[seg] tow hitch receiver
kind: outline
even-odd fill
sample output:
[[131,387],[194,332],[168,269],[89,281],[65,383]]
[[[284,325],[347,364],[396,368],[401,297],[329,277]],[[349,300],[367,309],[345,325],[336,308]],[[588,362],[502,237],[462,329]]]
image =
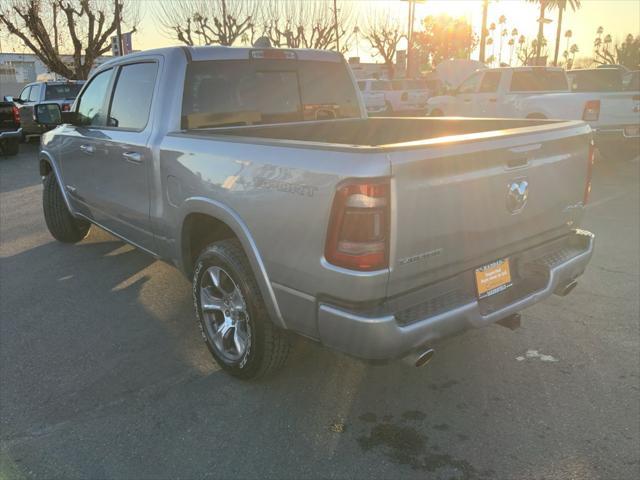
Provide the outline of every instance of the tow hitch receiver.
[[507,328],[511,330],[517,330],[521,325],[521,313],[515,313],[501,320],[496,322],[497,324]]

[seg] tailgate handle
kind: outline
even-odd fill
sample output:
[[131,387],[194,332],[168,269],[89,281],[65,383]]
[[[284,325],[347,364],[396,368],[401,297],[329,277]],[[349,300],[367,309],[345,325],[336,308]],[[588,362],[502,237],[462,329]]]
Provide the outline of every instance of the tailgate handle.
[[534,144],[516,147],[509,149],[509,153],[511,154],[506,163],[507,168],[519,168],[528,165],[530,159],[533,153],[541,148],[543,144],[537,143],[539,144]]
[[507,161],[507,167],[510,168],[516,168],[520,167],[525,166],[528,164],[528,156],[524,155],[520,156],[511,158]]

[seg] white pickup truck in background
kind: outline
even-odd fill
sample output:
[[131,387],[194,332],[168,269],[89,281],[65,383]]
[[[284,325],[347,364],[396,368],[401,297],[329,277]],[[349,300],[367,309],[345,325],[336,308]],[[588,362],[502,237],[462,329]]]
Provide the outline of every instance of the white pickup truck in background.
[[[421,115],[425,113],[427,98],[428,94],[426,90],[422,91],[412,89],[401,89],[397,83],[395,89],[392,81],[380,79],[366,79],[358,81],[358,87],[362,94],[366,104],[368,95],[381,93],[384,95],[386,107],[384,113],[389,115],[397,113],[402,114],[419,114]],[[369,108],[366,109],[370,112]]]
[[601,91],[572,91],[566,74],[562,68],[538,67],[519,67],[513,68],[482,69],[473,73],[454,90],[445,95],[428,99],[427,114],[431,116],[454,116],[504,118],[572,119],[587,121],[594,131],[597,146],[605,156],[622,156],[637,155],[637,142],[640,137],[640,92],[624,91],[615,92]]

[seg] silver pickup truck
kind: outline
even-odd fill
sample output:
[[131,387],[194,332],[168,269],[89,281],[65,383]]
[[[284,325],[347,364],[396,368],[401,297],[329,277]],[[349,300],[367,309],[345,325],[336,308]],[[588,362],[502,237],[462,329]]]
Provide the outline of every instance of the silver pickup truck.
[[193,281],[193,302],[206,344],[220,367],[240,378],[253,378],[276,369],[286,360],[292,331],[359,358],[376,361],[405,358],[420,366],[432,358],[434,341],[465,330],[498,322],[515,325],[520,310],[553,294],[566,295],[589,263],[594,245],[593,235],[578,228],[589,195],[593,157],[590,126],[581,121],[513,120],[507,119],[367,118],[353,78],[342,56],[328,51],[209,47],[176,47],[127,55],[101,65],[84,87],[69,113],[47,103],[35,107],[39,123],[59,126],[43,135],[39,156],[44,188],[43,208],[47,226],[57,240],[74,243],[84,239],[92,223],[180,269]]

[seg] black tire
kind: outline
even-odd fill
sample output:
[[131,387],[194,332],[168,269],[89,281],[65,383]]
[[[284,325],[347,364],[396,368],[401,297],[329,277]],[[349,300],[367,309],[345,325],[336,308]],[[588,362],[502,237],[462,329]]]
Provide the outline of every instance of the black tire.
[[[202,336],[211,354],[220,367],[233,376],[243,380],[256,379],[274,373],[282,367],[286,362],[290,348],[290,341],[287,333],[274,325],[270,319],[260,291],[246,256],[238,240],[228,239],[208,245],[200,254],[195,265],[192,285],[194,305]],[[204,284],[207,270],[212,267],[219,267],[227,273],[242,293],[248,315],[249,334],[246,350],[240,359],[230,362],[220,354],[207,329],[206,319],[201,306],[201,288]]]
[[64,243],[76,243],[85,238],[89,231],[91,224],[86,221],[77,219],[72,216],[67,207],[54,174],[50,173],[44,180],[43,201],[43,207],[44,215],[47,227],[52,236],[57,240]]
[[443,116],[443,112],[442,111],[438,109],[434,109],[430,114],[430,117],[441,117]]
[[386,108],[385,113],[385,114],[392,115],[394,112],[392,104],[388,101],[385,101]]
[[528,115],[527,114],[526,119],[547,119],[547,118],[544,114],[538,113],[532,113]]
[[16,156],[19,152],[19,139],[15,138],[17,139],[12,139],[4,141],[0,147],[2,154],[9,156]]

